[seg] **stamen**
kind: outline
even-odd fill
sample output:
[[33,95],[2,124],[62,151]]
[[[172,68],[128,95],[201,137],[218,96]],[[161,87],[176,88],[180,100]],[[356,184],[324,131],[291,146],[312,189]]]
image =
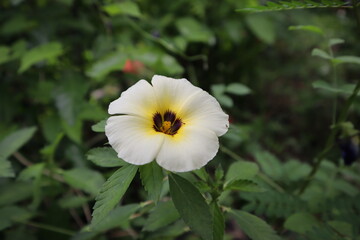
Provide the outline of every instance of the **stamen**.
[[153,116],[153,121],[154,123],[153,128],[157,131],[161,131],[162,124],[163,120],[162,122],[162,116],[161,114],[157,112],[157,114],[156,112]]
[[163,115],[159,113],[158,112],[153,115],[153,128],[155,131],[170,135],[175,135],[184,123],[182,122],[180,118],[177,118],[175,113],[169,110],[167,110]]
[[164,121],[162,124],[161,131],[165,133],[168,133],[169,129],[170,131],[171,126],[171,122],[169,121]]

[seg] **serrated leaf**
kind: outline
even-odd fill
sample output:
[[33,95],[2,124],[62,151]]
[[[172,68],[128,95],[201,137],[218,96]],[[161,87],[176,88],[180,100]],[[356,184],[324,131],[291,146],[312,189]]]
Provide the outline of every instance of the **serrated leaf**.
[[103,6],[103,10],[111,16],[122,15],[127,15],[135,17],[141,17],[141,13],[139,8],[137,4],[135,2],[129,1],[125,1],[123,2],[119,2]]
[[168,202],[159,202],[150,213],[150,214],[144,225],[143,231],[154,231],[163,227],[167,226],[175,221],[180,218],[180,216],[174,205],[175,204],[171,201],[166,201]]
[[[292,0],[291,2],[287,1],[279,1],[279,4],[278,4],[268,1],[266,6],[258,6],[245,8],[241,9],[237,9],[236,11],[241,12],[256,13],[260,12],[279,11],[288,10],[301,9],[324,8],[339,7],[343,6],[347,4],[347,2],[338,1],[334,0],[328,1],[323,0],[322,2],[316,2],[308,0],[302,1],[298,1]],[[351,6],[347,6],[350,7],[351,9]]]
[[225,226],[225,221],[224,216],[219,206],[216,202],[215,203],[214,201],[210,203],[210,207],[213,218],[213,239],[216,240],[223,240],[224,236]]
[[60,207],[65,209],[72,208],[76,208],[81,206],[89,201],[89,198],[82,196],[68,196],[63,198],[62,197],[59,201],[58,199],[58,203]]
[[92,215],[93,217],[92,221],[92,225],[94,226],[102,221],[109,213],[119,202],[122,197],[125,193],[133,179],[137,171],[138,166],[129,164],[122,167],[115,172],[103,185],[100,190],[100,194],[95,198],[96,202],[93,208],[94,210]]
[[30,206],[31,209],[36,209],[39,205],[41,201],[41,179],[43,170],[46,164],[42,163],[38,163],[30,166],[23,170],[19,175],[18,180],[27,181],[33,179],[32,183],[33,199],[32,203]]
[[110,229],[118,227],[124,225],[126,226],[129,220],[130,216],[134,213],[140,208],[140,204],[128,204],[130,205],[126,205],[118,207],[114,209],[100,222],[94,225],[90,225],[90,229],[93,231],[98,232],[104,232]]
[[298,233],[303,234],[307,232],[307,231],[311,231],[314,227],[318,227],[320,223],[317,220],[314,216],[308,213],[304,212],[299,212],[301,213],[296,213],[292,215],[287,218],[284,224],[284,228]]
[[1,218],[0,223],[0,231],[1,231],[8,227],[12,226],[12,224],[17,222],[18,221],[24,221],[32,217],[33,214],[27,210],[23,208],[21,208],[17,206],[6,206],[2,208],[0,208],[0,214]]
[[253,181],[245,179],[238,179],[225,184],[224,186],[224,190],[235,190],[247,192],[264,192],[265,190],[256,183]]
[[0,189],[1,194],[0,195],[0,206],[3,205],[7,205],[21,201],[30,197],[32,193],[32,189],[30,188],[28,183],[20,182],[15,182],[13,183],[9,183],[4,186],[1,186]]
[[15,152],[21,147],[28,141],[29,141],[35,132],[36,131],[36,127],[30,127],[28,128],[24,128],[16,131],[5,137],[0,143],[0,156],[5,159]]
[[14,177],[15,175],[14,171],[11,164],[7,159],[0,157],[0,177]]
[[73,168],[75,169],[68,170],[63,172],[63,176],[65,181],[71,186],[75,188],[80,189],[88,193],[93,195],[97,195],[99,192],[100,187],[102,186],[105,181],[102,175],[98,172],[90,169],[82,168]]
[[281,239],[272,228],[272,227],[268,225],[265,221],[258,217],[247,212],[239,210],[232,210],[229,212],[231,216],[235,218],[241,229],[243,231],[253,240],[279,240]]
[[95,164],[102,167],[118,167],[126,165],[127,163],[121,159],[117,157],[117,154],[113,148],[109,147],[103,147],[99,148],[95,148],[90,150],[87,154],[87,159],[91,161]]
[[260,151],[255,153],[255,157],[261,168],[264,173],[276,180],[281,179],[283,172],[282,168],[281,163],[277,157],[269,152],[265,151]]
[[231,164],[226,174],[225,180],[228,182],[239,179],[252,179],[256,176],[259,171],[259,168],[257,164],[252,162],[244,162],[246,161],[240,162],[241,161]]
[[211,213],[209,207],[205,201],[205,200],[197,188],[194,186],[187,180],[173,173],[172,172],[169,176],[170,193],[175,206],[183,220],[188,224],[191,229],[198,234],[205,240],[213,240],[213,223]]
[[103,120],[93,125],[91,126],[93,127],[91,127],[94,132],[105,132],[105,128],[106,122],[108,120],[104,119],[106,120]]
[[310,25],[298,25],[296,26],[289,26],[288,30],[301,30],[308,31],[322,35],[324,35],[324,33],[322,29],[316,26]]
[[332,59],[332,57],[326,52],[320,49],[316,48],[314,50],[313,48],[311,55],[313,56],[317,56],[324,59]]
[[162,168],[157,165],[156,161],[152,161],[152,162],[145,165],[143,165],[139,167],[140,175],[142,182],[143,185],[145,189],[148,193],[149,199],[153,200],[157,205],[158,200],[159,200],[163,184],[163,177],[164,179]]
[[251,89],[245,85],[240,83],[230,83],[226,88],[226,92],[231,93],[236,95],[240,95],[240,96],[249,94],[251,93]]
[[54,59],[55,58],[59,56],[63,53],[63,49],[61,44],[58,42],[51,42],[33,48],[24,54],[21,59],[21,64],[19,69],[18,72],[21,73],[28,69],[29,68],[34,64],[41,61]]

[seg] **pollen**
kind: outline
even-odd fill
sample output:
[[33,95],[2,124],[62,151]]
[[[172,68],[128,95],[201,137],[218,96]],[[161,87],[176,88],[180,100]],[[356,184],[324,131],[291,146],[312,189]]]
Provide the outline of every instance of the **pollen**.
[[175,135],[184,123],[183,123],[181,119],[177,117],[175,113],[169,110],[168,110],[163,114],[156,112],[153,116],[153,129],[157,132],[161,132],[168,135]]
[[166,133],[170,130],[171,126],[171,122],[169,121],[164,121],[162,124],[162,126],[160,130],[165,133]]

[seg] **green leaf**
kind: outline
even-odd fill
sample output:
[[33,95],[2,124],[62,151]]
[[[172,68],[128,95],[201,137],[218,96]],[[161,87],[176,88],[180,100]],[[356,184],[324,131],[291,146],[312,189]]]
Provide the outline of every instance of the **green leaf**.
[[11,164],[7,159],[0,157],[0,177],[15,177],[15,174]]
[[15,152],[27,142],[29,141],[35,132],[36,131],[36,127],[31,127],[27,128],[24,128],[16,131],[5,137],[0,143],[0,157],[4,158],[5,159]]
[[230,83],[226,88],[226,92],[231,93],[236,95],[240,95],[240,96],[249,94],[251,93],[251,89],[247,87],[247,86],[240,83]]
[[265,190],[256,183],[253,181],[245,179],[238,179],[225,184],[224,186],[224,190],[235,190],[247,192],[264,192]]
[[226,174],[225,180],[228,182],[239,179],[252,179],[256,176],[259,171],[259,168],[257,164],[252,162],[246,162],[244,161],[240,162],[241,161],[231,164]]
[[99,172],[92,170],[84,168],[73,168],[75,169],[68,170],[63,172],[63,176],[65,181],[71,186],[75,188],[80,189],[88,193],[93,195],[97,195],[99,192],[100,188],[105,181],[103,177]]
[[119,227],[122,225],[128,225],[128,223],[130,216],[134,213],[140,208],[140,204],[128,204],[130,205],[126,205],[118,207],[113,210],[100,222],[94,225],[90,225],[90,229],[93,231],[98,232],[104,232],[110,229],[114,228]]
[[145,165],[140,166],[139,170],[142,183],[149,196],[149,199],[154,201],[156,205],[158,201],[159,200],[163,184],[163,177],[164,179],[162,168],[157,165],[156,161],[152,161],[152,162]]
[[350,238],[353,234],[352,228],[353,228],[352,224],[348,223],[350,222],[338,221],[329,221],[328,224],[339,233]]
[[218,204],[219,203],[213,202],[210,203],[210,207],[213,218],[213,239],[216,240],[222,240],[224,239],[225,221],[224,216]]
[[304,212],[300,212],[292,215],[287,218],[284,224],[284,228],[301,234],[305,234],[307,231],[311,231],[314,227],[318,227],[320,224],[314,216],[308,213]]
[[0,206],[5,205],[7,205],[21,201],[30,197],[32,193],[32,189],[31,186],[30,188],[28,183],[22,182],[16,182],[12,183],[9,183],[0,187]]
[[226,88],[225,84],[212,84],[211,86],[211,90],[213,94],[213,95],[217,96],[219,95],[223,95],[225,93],[226,89]]
[[334,62],[338,64],[347,63],[360,64],[360,57],[354,56],[339,56],[334,59]]
[[94,63],[86,72],[86,75],[92,78],[99,80],[103,79],[103,78],[111,72],[116,70],[120,72],[125,64],[127,57],[124,53],[117,51],[115,53],[111,53],[102,58]]
[[168,202],[159,202],[150,213],[150,214],[144,225],[143,231],[154,231],[161,228],[169,225],[175,221],[180,218],[180,216],[174,205],[175,204],[171,201],[166,201]]
[[224,170],[223,170],[221,165],[219,163],[219,165],[215,170],[215,181],[217,182],[221,182],[223,180],[224,176]]
[[335,8],[343,6],[347,4],[347,2],[334,0],[328,1],[324,0],[320,2],[316,2],[308,0],[303,1],[299,1],[294,0],[290,1],[279,1],[279,3],[276,3],[269,1],[266,2],[267,6],[259,6],[249,7],[241,9],[237,9],[236,11],[241,12],[256,13],[260,12],[279,11],[287,10],[302,9],[324,8]]
[[99,148],[95,148],[90,150],[87,154],[87,159],[91,161],[98,166],[105,167],[118,167],[126,165],[127,163],[122,160],[123,159],[118,158],[117,154],[113,148],[109,147],[101,147]]
[[313,48],[311,55],[313,56],[317,56],[324,59],[332,59],[332,57],[326,52],[320,49],[316,48],[314,50]]
[[94,132],[105,132],[105,128],[106,122],[108,120],[104,119],[106,120],[103,120],[97,123],[91,127]]
[[352,94],[355,87],[355,84],[346,84],[336,87],[331,86],[330,84],[324,81],[319,80],[312,83],[312,87],[316,89],[320,89],[331,93],[341,93],[346,95],[350,95]]
[[135,2],[129,1],[123,1],[125,2],[120,2],[111,4],[104,6],[103,5],[103,10],[111,16],[122,15],[127,15],[135,17],[141,17],[141,13],[138,6]]
[[68,197],[61,198],[58,202],[58,203],[60,207],[65,209],[72,208],[76,208],[81,206],[89,201],[89,198],[82,196],[66,196]]
[[170,193],[176,208],[179,212],[184,221],[188,224],[191,229],[198,234],[204,239],[209,240],[213,240],[213,223],[211,213],[209,207],[205,201],[205,200],[197,188],[194,186],[187,180],[173,173],[172,172],[169,176]]
[[92,226],[94,226],[102,221],[109,213],[119,202],[122,197],[125,193],[133,179],[137,171],[138,166],[129,164],[122,167],[115,172],[103,185],[100,190],[100,194],[95,198],[96,202],[93,208],[94,209],[93,213]]
[[324,35],[324,33],[322,29],[316,26],[310,25],[299,25],[295,26],[291,26],[287,29],[292,30],[303,30],[308,31],[322,35]]
[[245,232],[247,236],[253,240],[279,240],[281,239],[271,227],[265,221],[258,217],[247,212],[239,210],[232,210],[229,212],[231,216],[235,218],[241,229],[241,230]]
[[19,69],[18,72],[21,73],[23,72],[32,66],[32,65],[41,61],[47,60],[51,60],[59,56],[63,53],[63,49],[61,44],[58,42],[51,42],[33,48],[24,54],[21,59],[21,64]]
[[277,180],[282,178],[281,177],[283,176],[283,172],[282,168],[281,163],[276,157],[276,156],[266,151],[258,151],[260,152],[256,152],[255,156],[256,160],[259,164],[263,172],[267,175]]
[[0,224],[0,231],[1,231],[11,226],[15,223],[19,221],[26,221],[26,220],[31,218],[33,214],[27,210],[23,208],[21,208],[17,206],[6,206],[2,208],[0,208],[0,217],[1,215]]
[[63,138],[64,137],[64,133],[60,132],[62,133],[58,133],[54,140],[48,145],[41,149],[41,154],[47,159],[54,159],[54,155],[59,144]]
[[341,44],[345,42],[345,40],[338,38],[333,38],[329,40],[329,45],[330,47],[334,45]]
[[286,161],[283,166],[284,170],[284,175],[286,176],[287,180],[284,181],[300,181],[303,179],[310,173],[311,169],[311,168],[309,164],[298,161],[298,160],[291,159],[287,161]]
[[11,60],[11,59],[9,55],[10,51],[10,48],[9,48],[5,46],[0,46],[0,64],[4,63],[10,60]]
[[181,18],[176,21],[176,26],[180,33],[182,37],[186,38],[188,41],[193,42],[202,42],[210,44],[212,44],[215,40],[213,33],[204,25],[199,22],[193,18],[187,17],[185,18]]
[[254,34],[254,35],[262,41],[267,44],[273,44],[275,41],[275,27],[272,20],[268,17],[264,15],[261,15],[257,14],[255,15],[247,15],[245,20],[250,29]]
[[34,179],[32,183],[33,199],[32,203],[29,208],[35,209],[38,207],[41,201],[41,179],[43,171],[45,164],[43,163],[38,163],[30,166],[23,170],[20,174],[18,178],[18,180],[27,181]]

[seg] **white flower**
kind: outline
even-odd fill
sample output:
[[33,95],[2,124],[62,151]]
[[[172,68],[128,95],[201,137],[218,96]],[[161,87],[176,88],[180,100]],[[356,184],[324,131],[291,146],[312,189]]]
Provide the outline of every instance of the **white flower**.
[[215,157],[219,147],[218,137],[226,133],[229,125],[228,115],[224,113],[216,99],[201,89],[194,86],[186,79],[176,79],[155,75],[152,79],[151,84],[144,80],[139,81],[127,90],[123,92],[118,99],[110,103],[108,113],[117,116],[111,116],[107,121],[105,132],[110,144],[118,154],[118,157],[129,163],[137,165],[144,165],[156,159],[157,163],[166,170],[177,172],[183,172],[198,169]]

